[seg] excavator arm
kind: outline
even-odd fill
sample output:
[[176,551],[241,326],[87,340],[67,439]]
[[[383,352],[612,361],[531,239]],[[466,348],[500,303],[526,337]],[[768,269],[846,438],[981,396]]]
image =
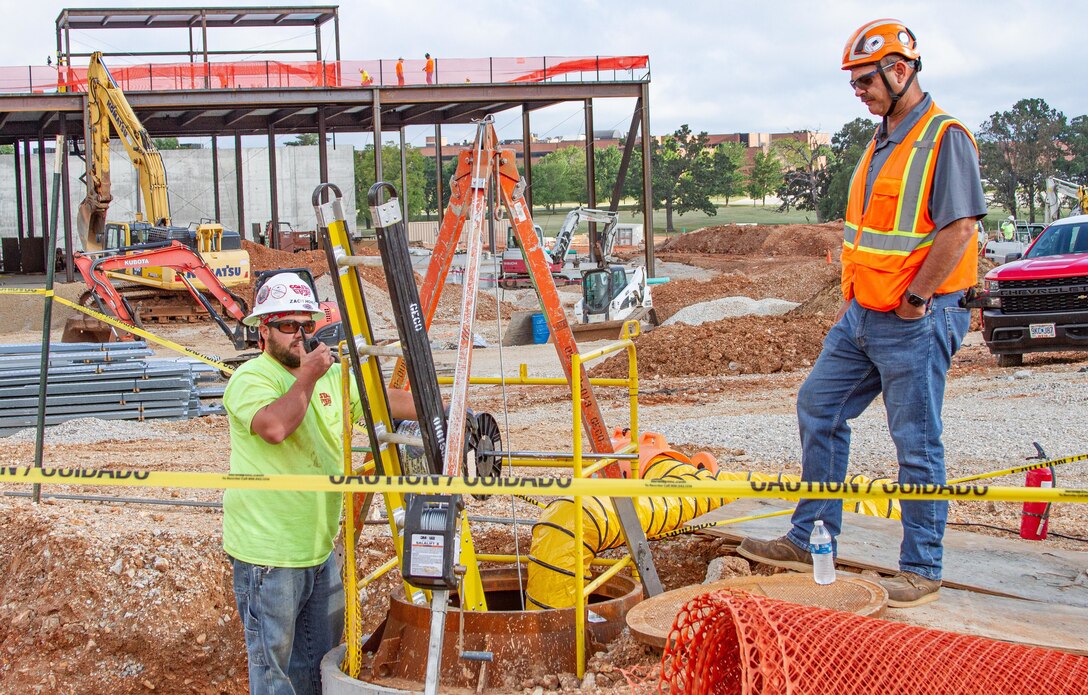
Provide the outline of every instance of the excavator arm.
[[[255,336],[241,322],[248,312],[247,302],[224,286],[200,256],[191,249],[176,240],[156,248],[141,247],[139,251],[124,255],[113,255],[96,258],[90,254],[75,253],[74,261],[91,293],[99,303],[100,308],[128,323],[138,325],[136,314],[110,281],[109,272],[148,266],[168,267],[177,271],[195,301],[202,305],[237,348],[242,349],[255,343]],[[223,307],[226,312],[239,323],[233,330],[203,294],[194,287],[189,277],[198,279]]]
[[1062,201],[1067,198],[1072,201],[1070,215],[1083,214],[1088,208],[1088,187],[1077,184],[1054,177],[1046,179],[1046,194],[1044,214],[1044,221],[1047,225],[1059,218]]
[[78,225],[83,247],[87,251],[100,250],[102,246],[100,240],[109,206],[112,201],[110,166],[110,146],[111,132],[115,132],[124,145],[137,172],[147,217],[154,225],[170,225],[166,174],[160,154],[103,62],[101,52],[94,52],[91,57],[87,75],[88,140],[86,150],[88,171],[87,182],[87,196],[81,204]]
[[605,223],[605,228],[598,233],[598,249],[595,249],[596,260],[599,265],[604,263],[604,257],[610,253],[614,245],[614,233],[618,220],[618,213],[590,208],[580,207],[569,212],[556,236],[556,240],[549,254],[553,263],[562,264],[573,240],[574,232],[581,222],[592,222]]

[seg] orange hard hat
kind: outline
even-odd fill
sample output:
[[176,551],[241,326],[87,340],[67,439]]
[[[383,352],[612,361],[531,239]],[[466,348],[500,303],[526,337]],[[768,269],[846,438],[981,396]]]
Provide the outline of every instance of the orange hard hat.
[[920,59],[915,34],[904,24],[897,19],[884,18],[867,23],[854,32],[844,47],[842,62],[842,70],[850,70],[861,65],[877,63],[888,54],[900,54],[909,60],[916,61]]

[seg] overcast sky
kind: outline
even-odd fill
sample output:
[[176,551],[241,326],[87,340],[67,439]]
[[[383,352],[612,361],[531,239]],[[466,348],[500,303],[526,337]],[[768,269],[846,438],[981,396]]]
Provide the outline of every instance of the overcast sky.
[[[850,119],[866,115],[839,67],[844,42],[858,25],[881,16],[899,17],[917,34],[925,65],[919,81],[945,109],[974,129],[992,113],[1010,108],[1020,98],[1039,97],[1070,117],[1088,113],[1088,94],[1076,60],[1088,25],[1088,3],[1065,0],[1043,3],[1014,0],[959,0],[895,2],[772,0],[749,2],[690,0],[554,0],[518,3],[507,0],[414,0],[386,2],[346,0],[340,3],[341,56],[345,59],[420,58],[427,50],[437,57],[649,55],[651,68],[651,132],[664,135],[683,124],[713,133],[812,130],[835,132]],[[193,7],[203,3],[110,0],[55,3],[0,0],[6,31],[0,46],[0,65],[41,65],[54,50],[56,17],[64,7]],[[72,36],[72,51],[102,51],[187,49],[189,36],[182,30],[76,32]],[[211,48],[237,47],[254,51],[254,59],[266,48],[311,44],[313,32],[303,29],[235,30],[210,36]],[[539,135],[574,135],[585,127],[578,106],[566,105],[533,113],[533,131]],[[595,100],[595,128],[627,128],[631,115],[631,100]],[[512,112],[496,118],[503,136],[520,137],[520,116]],[[409,140],[420,146],[432,128],[409,129]],[[322,41],[329,60],[334,59],[331,22]],[[257,3],[209,1],[203,6],[243,6]],[[127,60],[114,56],[109,64],[149,62],[144,58]],[[331,5],[299,0],[282,5]]]

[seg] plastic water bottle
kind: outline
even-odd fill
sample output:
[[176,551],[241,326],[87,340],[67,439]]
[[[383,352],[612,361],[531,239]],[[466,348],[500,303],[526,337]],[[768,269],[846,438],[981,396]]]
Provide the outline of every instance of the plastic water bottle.
[[824,585],[832,584],[836,578],[832,545],[832,537],[824,525],[822,520],[816,520],[809,541],[811,555],[813,563],[813,572],[814,580],[817,584]]

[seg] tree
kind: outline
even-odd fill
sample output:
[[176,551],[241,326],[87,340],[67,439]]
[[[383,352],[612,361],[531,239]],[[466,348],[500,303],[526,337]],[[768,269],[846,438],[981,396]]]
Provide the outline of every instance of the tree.
[[166,150],[176,150],[180,148],[178,138],[176,137],[168,137],[164,138],[154,138],[153,143],[156,149],[161,151]]
[[[610,204],[622,159],[622,149],[614,145],[604,148],[594,148],[595,188],[597,208],[605,208]],[[626,175],[629,179],[632,172],[629,164]]]
[[[436,213],[441,217],[445,210],[439,210],[435,177],[435,158],[427,157],[423,159],[423,175],[426,182],[424,193],[423,211],[428,214]],[[443,205],[448,204],[450,194],[449,183],[457,168],[457,158],[453,157],[443,162],[442,186],[443,190]]]
[[532,174],[533,186],[532,195],[534,206],[541,206],[552,212],[557,205],[568,202],[584,203],[586,199],[585,172],[585,156],[582,147],[572,146],[559,149],[543,157],[534,165]]
[[832,152],[829,146],[817,142],[810,134],[805,140],[791,138],[774,141],[771,152],[784,164],[783,184],[779,188],[779,195],[782,200],[782,209],[787,211],[792,207],[802,210],[816,211],[818,221],[824,221],[820,212],[819,203],[827,188],[828,180],[827,166]]
[[284,144],[287,146],[314,146],[319,144],[319,136],[315,133],[305,133],[296,135],[296,139],[292,141],[288,141]]
[[857,118],[845,124],[832,138],[827,174],[826,188],[818,203],[819,219],[828,220],[844,218],[852,174],[874,134],[874,123],[864,118]]
[[994,113],[979,129],[977,134],[982,178],[994,189],[994,200],[1005,207],[1015,216],[1020,203],[1028,208],[1030,222],[1034,222],[1037,204],[1045,190],[1045,179],[1055,171],[1056,163],[1063,155],[1060,140],[1066,129],[1065,115],[1052,108],[1042,99],[1021,99],[1009,111]]
[[[370,213],[366,195],[374,182],[374,145],[368,145],[362,150],[356,150],[354,162],[357,209],[357,224],[371,225]],[[419,216],[424,208],[425,190],[431,183],[427,181],[424,171],[424,158],[418,150],[410,145],[406,145],[405,158],[407,169],[407,189],[408,217]],[[381,150],[383,178],[397,189],[399,195],[404,196],[405,192],[401,190],[400,151],[398,145],[391,143],[384,143]]]
[[754,199],[760,197],[764,206],[766,195],[776,190],[783,183],[783,176],[781,164],[774,156],[768,153],[758,152],[754,158],[746,189],[749,196]]
[[1082,115],[1071,119],[1061,137],[1067,151],[1066,156],[1059,158],[1056,163],[1057,171],[1065,178],[1081,184],[1088,183],[1088,116]]
[[674,231],[673,214],[683,214],[690,211],[701,211],[712,217],[717,211],[710,198],[712,158],[707,149],[708,135],[705,131],[694,136],[686,123],[671,135],[665,137],[662,143],[655,148],[652,157],[652,185],[655,210],[664,207],[666,216],[666,231]]
[[739,141],[719,144],[715,149],[712,156],[709,186],[711,195],[724,196],[727,206],[732,197],[743,192],[746,181],[743,169],[745,162],[746,149]]

